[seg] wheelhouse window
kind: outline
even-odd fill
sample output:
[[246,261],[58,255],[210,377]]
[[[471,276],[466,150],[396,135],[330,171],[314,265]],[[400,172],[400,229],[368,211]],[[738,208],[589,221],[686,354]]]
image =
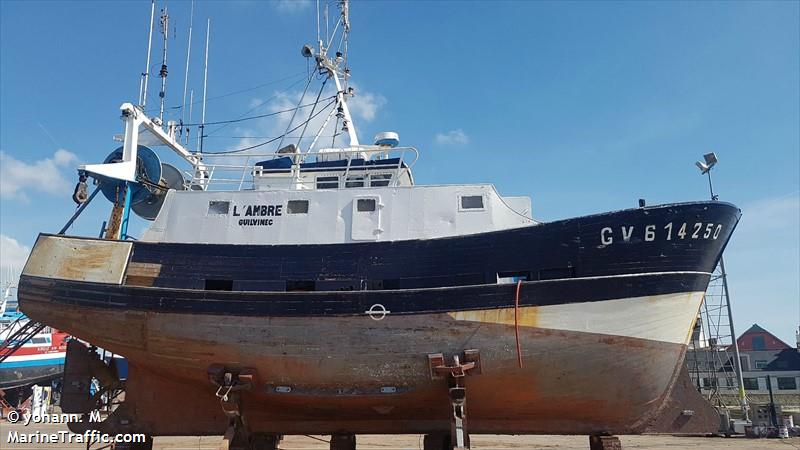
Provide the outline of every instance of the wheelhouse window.
[[209,201],[208,211],[208,215],[226,215],[229,213],[230,205],[230,201]]
[[347,176],[345,183],[345,187],[348,188],[365,187],[365,176]]
[[374,212],[376,209],[376,199],[357,199],[357,212]]
[[321,176],[316,178],[316,189],[337,189],[339,186],[339,176]]
[[372,174],[369,176],[370,182],[370,187],[384,187],[388,186],[392,178],[392,174]]
[[309,210],[309,200],[289,200],[287,204],[287,214],[307,214]]
[[484,208],[483,196],[479,195],[473,195],[469,196],[460,196],[460,206],[462,210],[483,210]]

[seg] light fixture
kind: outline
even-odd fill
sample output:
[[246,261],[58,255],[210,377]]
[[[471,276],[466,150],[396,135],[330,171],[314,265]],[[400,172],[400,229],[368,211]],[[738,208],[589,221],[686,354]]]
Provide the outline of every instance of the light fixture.
[[694,164],[701,170],[702,174],[708,173],[718,161],[714,151],[703,156],[705,162],[698,161]]

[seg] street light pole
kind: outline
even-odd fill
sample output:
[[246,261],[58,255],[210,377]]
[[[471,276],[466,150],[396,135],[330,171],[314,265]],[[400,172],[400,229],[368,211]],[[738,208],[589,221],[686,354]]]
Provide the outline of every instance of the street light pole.
[[[721,254],[719,263],[729,322],[730,333],[734,350],[734,366],[738,383],[738,393],[740,406],[745,420],[750,420],[749,415],[749,409],[745,392],[743,379],[743,375],[737,337],[735,330],[726,273],[723,256]],[[717,156],[712,153],[704,156],[706,164],[698,162],[697,164],[701,171],[708,176],[709,188],[712,201],[718,201],[718,196],[714,194],[711,170],[717,162]]]

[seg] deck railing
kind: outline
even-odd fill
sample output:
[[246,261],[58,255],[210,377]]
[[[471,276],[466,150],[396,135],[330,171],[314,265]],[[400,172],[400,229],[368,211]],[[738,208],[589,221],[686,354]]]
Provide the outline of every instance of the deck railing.
[[[418,150],[413,147],[402,147],[390,148],[374,146],[361,146],[341,149],[323,149],[319,152],[307,153],[251,153],[239,155],[231,154],[203,154],[202,158],[205,169],[204,177],[198,172],[192,173],[186,172],[189,189],[224,190],[238,190],[255,188],[260,183],[279,182],[296,189],[316,189],[316,178],[304,176],[312,173],[329,172],[333,175],[341,176],[341,187],[345,187],[349,177],[354,177],[356,173],[364,176],[365,187],[370,175],[381,173],[392,173],[390,185],[397,185],[403,173],[408,173],[410,178],[411,169],[420,156]],[[292,163],[291,167],[269,168],[257,163],[279,158],[290,158]],[[340,166],[314,167],[302,167],[307,163],[320,162],[347,161]],[[397,159],[397,163],[389,164],[375,163],[387,159]]]

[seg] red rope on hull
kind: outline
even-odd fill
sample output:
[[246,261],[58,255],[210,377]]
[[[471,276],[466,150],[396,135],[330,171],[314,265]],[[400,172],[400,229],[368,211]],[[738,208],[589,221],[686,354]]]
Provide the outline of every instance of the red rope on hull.
[[515,327],[516,347],[518,360],[518,364],[519,368],[522,368],[522,358],[520,342],[519,333],[519,300],[522,280],[518,280],[516,289],[515,302]]

